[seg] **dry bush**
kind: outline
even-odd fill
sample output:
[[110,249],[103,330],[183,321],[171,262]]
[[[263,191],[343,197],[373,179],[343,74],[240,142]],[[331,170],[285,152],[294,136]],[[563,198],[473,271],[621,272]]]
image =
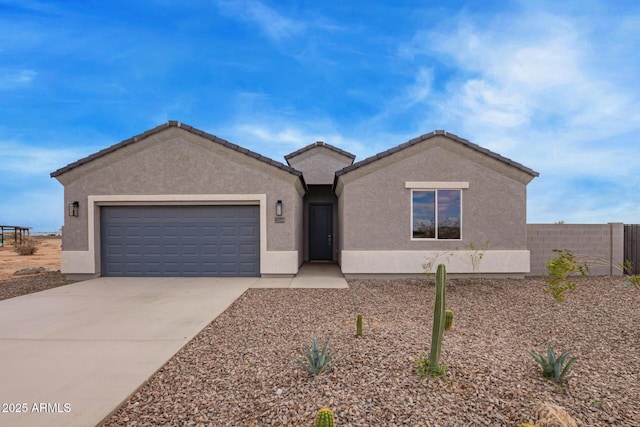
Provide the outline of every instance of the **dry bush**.
[[37,252],[40,242],[33,239],[28,239],[19,244],[14,245],[14,251],[20,255],[23,256],[33,255]]

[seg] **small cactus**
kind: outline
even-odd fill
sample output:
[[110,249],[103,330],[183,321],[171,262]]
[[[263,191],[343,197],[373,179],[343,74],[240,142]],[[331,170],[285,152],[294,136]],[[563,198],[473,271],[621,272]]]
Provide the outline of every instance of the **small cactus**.
[[445,265],[439,264],[437,268],[436,277],[436,294],[434,312],[434,316],[431,347],[429,361],[429,370],[435,374],[436,374],[442,371],[442,367],[440,365],[440,358],[445,319],[446,277],[446,270]]
[[356,326],[356,336],[358,337],[362,336],[362,315],[360,314],[357,315]]
[[322,407],[317,413],[315,423],[315,427],[334,427],[334,416],[330,408],[326,407]]
[[449,332],[452,328],[454,315],[452,310],[445,310],[445,319],[444,330]]

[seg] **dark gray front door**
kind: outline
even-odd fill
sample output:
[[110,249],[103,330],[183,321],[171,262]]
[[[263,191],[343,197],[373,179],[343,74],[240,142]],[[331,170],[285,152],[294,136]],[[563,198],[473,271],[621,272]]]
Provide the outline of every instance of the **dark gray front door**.
[[333,204],[309,204],[309,257],[310,261],[320,260],[333,261]]
[[260,251],[259,228],[259,206],[115,206],[101,208],[101,252],[103,276],[260,276],[259,255]]

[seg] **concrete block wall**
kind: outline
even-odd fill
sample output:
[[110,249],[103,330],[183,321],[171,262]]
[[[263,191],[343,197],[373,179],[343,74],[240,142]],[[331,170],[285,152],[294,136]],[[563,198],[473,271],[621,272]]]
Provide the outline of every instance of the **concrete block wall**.
[[[615,265],[619,265],[623,262],[624,250],[624,228],[622,223],[610,223],[606,224],[527,224],[527,246],[531,255],[531,267],[529,276],[547,275],[546,263],[556,256],[552,249],[569,249],[576,255],[583,255],[601,258]],[[590,268],[590,275],[622,275],[620,271],[609,266],[599,266]]]

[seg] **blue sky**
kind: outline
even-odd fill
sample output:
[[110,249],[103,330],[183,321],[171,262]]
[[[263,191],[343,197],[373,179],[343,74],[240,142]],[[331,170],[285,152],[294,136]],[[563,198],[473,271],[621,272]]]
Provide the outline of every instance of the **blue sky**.
[[67,164],[169,120],[179,120],[282,162],[284,155],[319,139],[353,153],[361,159],[436,129],[444,129],[537,170],[541,175],[528,186],[528,222],[602,223],[611,222],[640,223],[640,6],[637,1],[388,1],[329,1],[187,0],[67,1],[0,0],[0,224],[32,226],[36,231],[55,231],[63,224],[62,186],[48,174]]

